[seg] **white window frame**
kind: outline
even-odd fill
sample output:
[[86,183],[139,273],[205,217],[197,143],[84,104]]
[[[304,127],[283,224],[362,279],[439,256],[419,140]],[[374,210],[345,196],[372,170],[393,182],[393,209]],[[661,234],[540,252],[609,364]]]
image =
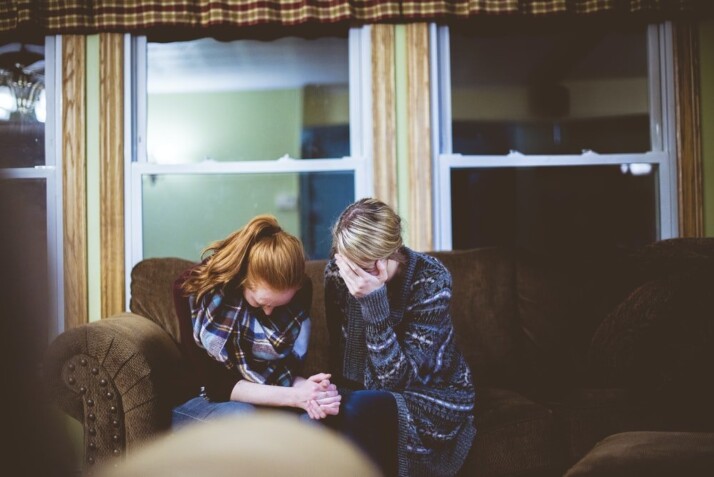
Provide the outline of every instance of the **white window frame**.
[[656,165],[658,169],[657,200],[658,206],[657,235],[659,239],[672,238],[678,235],[677,181],[674,90],[673,41],[671,22],[648,26],[648,67],[651,151],[635,154],[600,154],[587,150],[578,155],[528,155],[513,151],[506,155],[470,155],[454,154],[452,147],[451,86],[450,68],[449,27],[430,25],[430,43],[437,46],[431,52],[432,118],[433,163],[434,179],[434,243],[437,250],[452,250],[451,191],[451,170],[461,168],[578,166],[641,163]]
[[48,305],[48,337],[50,341],[64,331],[63,228],[63,192],[62,181],[61,124],[62,63],[61,58],[61,36],[46,36],[45,41],[45,88],[47,113],[45,123],[45,164],[32,167],[24,167],[0,169],[0,178],[11,180],[44,180],[46,188],[47,267]]
[[320,172],[330,172],[345,171],[354,173],[355,198],[371,195],[373,185],[371,153],[372,149],[371,84],[371,61],[370,26],[350,28],[348,40],[349,48],[350,143],[351,155],[343,158],[309,159],[297,159],[286,156],[267,161],[207,161],[189,164],[156,164],[147,162],[146,139],[146,128],[147,42],[146,37],[125,36],[125,108],[132,113],[125,115],[125,189],[126,288],[127,307],[130,299],[130,274],[133,267],[143,259],[142,198],[142,178],[147,175],[182,174],[234,175],[242,174]]

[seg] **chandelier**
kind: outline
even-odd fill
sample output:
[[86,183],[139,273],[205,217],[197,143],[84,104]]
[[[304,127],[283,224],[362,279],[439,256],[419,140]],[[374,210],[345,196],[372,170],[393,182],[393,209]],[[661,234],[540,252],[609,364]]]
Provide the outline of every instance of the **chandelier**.
[[44,122],[46,114],[45,105],[44,62],[44,47],[40,45],[12,43],[0,46],[0,121],[37,121]]

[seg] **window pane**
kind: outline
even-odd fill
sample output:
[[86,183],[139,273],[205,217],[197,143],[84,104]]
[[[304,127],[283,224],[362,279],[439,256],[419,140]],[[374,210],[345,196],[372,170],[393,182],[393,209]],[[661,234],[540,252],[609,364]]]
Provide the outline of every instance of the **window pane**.
[[330,242],[329,228],[343,209],[354,200],[354,172],[290,173],[226,175],[148,175],[143,177],[143,249],[145,258],[171,256],[181,257],[197,261],[202,250],[212,242],[241,227],[257,214],[274,214],[283,228],[301,239],[310,258],[326,258],[329,252]]
[[[21,304],[18,309],[24,310],[26,315],[19,318],[7,316],[3,318],[14,320],[15,325],[27,328],[17,336],[33,336],[35,339],[25,345],[44,347],[48,340],[49,322],[49,304],[48,255],[46,184],[45,179],[0,179],[0,216],[2,220],[0,242],[10,249],[5,251],[8,257],[23,257],[17,260],[11,259],[2,263],[0,282],[10,286],[15,297]],[[26,356],[32,358],[42,355],[28,347]]]
[[586,149],[601,153],[650,151],[649,103],[646,29],[642,27],[631,31],[609,31],[584,27],[577,31],[479,36],[456,28],[450,31],[453,152],[465,154],[488,154],[501,155],[513,150],[526,154],[579,154]]
[[495,245],[516,246],[545,251],[565,247],[592,245],[634,247],[654,241],[657,237],[657,167],[642,164],[619,165],[522,168],[485,168],[453,169],[451,174],[452,188],[452,210],[453,249],[460,249]]
[[0,44],[0,145],[0,168],[31,167],[45,164],[45,149],[44,144],[46,108],[44,85],[45,54],[43,42],[41,42],[37,44],[25,43],[14,43]]
[[148,43],[147,161],[155,163],[192,163],[208,160],[222,161],[273,160],[288,155],[294,158],[322,158],[346,156],[350,154],[349,131],[349,58],[347,34],[343,37],[320,38],[311,40],[291,37],[270,41],[239,40],[231,42],[221,42],[211,39],[172,43]]

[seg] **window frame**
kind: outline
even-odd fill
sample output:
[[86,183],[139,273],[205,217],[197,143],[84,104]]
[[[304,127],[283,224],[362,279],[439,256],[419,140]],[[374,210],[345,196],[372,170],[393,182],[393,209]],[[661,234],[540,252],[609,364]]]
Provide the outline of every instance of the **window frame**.
[[46,36],[44,41],[45,55],[45,88],[47,112],[45,122],[45,164],[28,167],[17,167],[0,169],[0,179],[16,181],[43,180],[45,184],[47,246],[47,262],[48,310],[50,315],[47,322],[48,330],[48,337],[50,341],[65,330],[64,311],[64,265],[63,242],[63,197],[62,174],[62,143],[59,139],[62,135],[61,95],[62,89],[62,47],[61,36],[56,36]]
[[325,172],[345,171],[354,173],[355,198],[369,195],[373,187],[372,150],[371,49],[371,26],[349,28],[348,40],[349,60],[350,156],[341,158],[299,159],[284,157],[273,160],[243,161],[210,161],[188,164],[157,164],[148,162],[146,149],[147,113],[146,89],[147,85],[147,40],[145,36],[125,35],[125,109],[131,113],[125,115],[125,188],[125,241],[126,299],[128,305],[130,297],[130,274],[133,266],[143,259],[142,194],[142,177],[149,175],[178,175],[201,174],[224,175],[274,173]]
[[585,166],[630,163],[646,163],[658,166],[657,197],[657,238],[662,239],[677,237],[678,230],[676,148],[675,87],[673,55],[673,30],[670,21],[659,24],[649,25],[647,31],[650,135],[651,150],[643,153],[626,153],[600,154],[587,150],[579,154],[531,155],[513,151],[505,155],[465,155],[453,153],[452,134],[449,26],[430,25],[430,39],[433,46],[431,58],[431,94],[433,107],[432,122],[432,140],[434,145],[433,164],[435,193],[434,198],[435,221],[434,234],[436,250],[452,250],[451,189],[451,170],[461,168]]

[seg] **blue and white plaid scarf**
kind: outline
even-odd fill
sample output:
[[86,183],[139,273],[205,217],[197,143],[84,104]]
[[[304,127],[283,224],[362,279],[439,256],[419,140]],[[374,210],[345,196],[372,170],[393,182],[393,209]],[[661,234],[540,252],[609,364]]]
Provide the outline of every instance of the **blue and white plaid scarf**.
[[193,327],[193,337],[197,344],[216,360],[222,363],[229,369],[237,369],[244,379],[254,383],[290,386],[306,355],[310,329],[310,321],[308,315],[293,302],[275,309],[270,316],[265,316],[261,311],[251,308],[240,293],[226,295],[221,289],[205,294],[197,304],[193,294],[189,298]]

